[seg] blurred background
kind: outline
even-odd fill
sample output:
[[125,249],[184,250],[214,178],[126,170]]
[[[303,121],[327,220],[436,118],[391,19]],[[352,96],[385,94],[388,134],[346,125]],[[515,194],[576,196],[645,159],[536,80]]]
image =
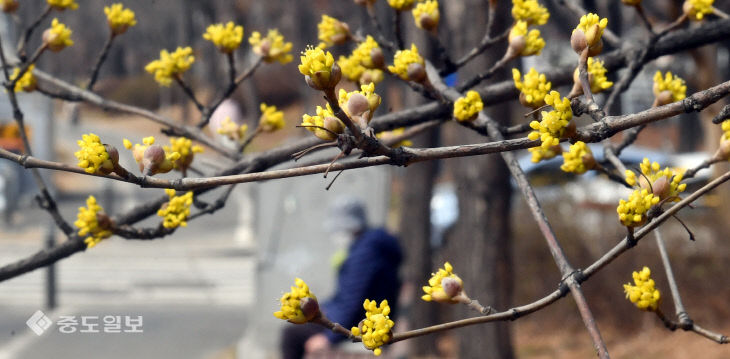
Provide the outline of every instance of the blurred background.
[[[0,358],[251,358],[277,358],[279,331],[286,324],[272,316],[279,298],[297,276],[304,279],[321,299],[334,290],[335,267],[331,261],[347,245],[325,232],[326,206],[347,193],[365,201],[371,222],[397,235],[406,255],[400,274],[404,280],[396,332],[474,315],[465,308],[421,302],[421,286],[435,269],[448,260],[463,279],[469,295],[500,310],[534,301],[556,288],[561,276],[500,156],[494,155],[415,164],[406,168],[370,168],[344,172],[328,192],[324,188],[330,181],[314,176],[238,185],[224,208],[213,215],[200,217],[168,238],[151,241],[106,240],[98,246],[46,268],[0,283]],[[214,99],[226,83],[226,60],[201,36],[208,24],[231,21],[244,25],[246,39],[252,32],[278,28],[297,53],[317,41],[316,28],[323,13],[347,22],[352,30],[373,33],[365,11],[351,1],[217,0],[125,0],[124,4],[136,12],[138,24],[116,40],[95,90],[104,97],[158,112],[183,123],[197,123],[200,115],[178,87],[161,88],[143,68],[163,50],[191,45],[197,61],[184,77],[204,102]],[[730,350],[691,333],[667,331],[653,315],[640,312],[625,299],[621,285],[631,280],[631,272],[648,265],[665,299],[661,306],[668,314],[674,311],[657,249],[649,237],[582,286],[612,355],[618,358],[730,357]],[[514,322],[469,327],[400,343],[383,355],[394,357],[585,358],[595,354],[570,296],[544,310]],[[662,229],[687,310],[696,322],[725,334],[730,333],[730,267],[728,187],[723,186],[679,214],[697,237],[693,243],[678,222],[671,220]],[[599,176],[572,177],[560,172],[560,159],[532,164],[526,151],[518,153],[572,265],[585,268],[626,235],[615,216],[616,203],[630,191]],[[76,139],[89,131],[121,149],[122,137],[136,142],[152,134],[167,142],[156,124],[132,116],[107,113],[86,105],[75,106],[24,93],[19,95],[37,157],[75,164]],[[296,127],[303,113],[312,113],[322,98],[300,80],[295,61],[286,65],[264,65],[232,96],[245,122],[255,125],[260,101],[282,107],[288,125],[281,131],[260,136],[246,150],[252,154],[310,134]],[[0,159],[0,265],[11,263],[64,239],[33,199],[35,189],[30,174]],[[691,168],[715,151],[721,131],[709,121],[723,105],[719,103],[700,113],[687,114],[649,125],[621,158],[632,167],[646,157],[665,166]],[[687,80],[688,94],[729,79],[730,40],[660,58],[648,65],[608,113],[632,113],[652,106],[651,79],[656,70],[671,71]],[[79,10],[52,13],[73,30],[74,46],[60,53],[43,55],[37,67],[71,83],[83,84],[108,32],[102,9],[113,1],[79,1]],[[95,195],[108,214],[120,214],[162,191],[71,174],[46,172],[65,218],[72,221],[88,195]],[[443,1],[439,36],[452,59],[460,57],[483,38],[487,15],[486,0]],[[546,69],[576,62],[567,38],[579,19],[555,1],[542,1],[552,16],[541,30],[547,44],[541,56],[514,61],[489,83],[511,80],[511,67]],[[144,333],[32,333],[24,322],[39,309],[55,322],[62,317],[144,316]],[[625,39],[641,39],[647,36],[634,11],[617,1],[588,0],[582,6],[609,18],[609,28]],[[483,136],[449,122],[412,140],[417,147],[484,142]],[[0,31],[9,54],[21,28],[35,19],[45,6],[45,0],[25,0],[16,16],[0,15]],[[387,79],[377,90],[385,98],[378,115],[427,102],[398,82]],[[647,14],[660,28],[680,15],[682,1],[644,0]],[[438,63],[437,44],[413,25],[411,14],[404,14],[404,36]],[[20,151],[8,101],[0,93],[0,124],[3,147]],[[489,67],[502,56],[504,47],[496,46],[458,71],[457,79],[464,79]],[[525,109],[514,101],[487,110],[501,124],[521,123]],[[208,150],[195,161],[206,172],[229,164]],[[729,167],[725,163],[700,173],[687,190],[694,190]],[[499,4],[498,29],[510,26],[508,0]],[[389,25],[393,13],[384,0],[375,4],[382,23]],[[372,355],[356,346],[338,348],[338,354],[366,358]],[[239,70],[252,63],[248,44],[237,52]],[[343,45],[332,49],[336,57],[352,49]],[[129,157],[121,155],[124,167],[135,168]],[[727,12],[729,3],[717,0],[716,6]],[[204,200],[217,198],[219,190],[205,194]],[[39,43],[38,33],[27,48],[34,49]],[[321,152],[312,157],[333,156],[337,152]]]

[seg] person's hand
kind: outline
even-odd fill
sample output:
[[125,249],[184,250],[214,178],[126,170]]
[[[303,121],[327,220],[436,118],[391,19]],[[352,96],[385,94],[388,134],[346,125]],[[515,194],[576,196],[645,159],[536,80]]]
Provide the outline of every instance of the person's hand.
[[327,339],[326,335],[322,334],[318,334],[313,336],[306,341],[305,346],[305,353],[314,353],[324,351],[330,348],[330,344],[328,339]]

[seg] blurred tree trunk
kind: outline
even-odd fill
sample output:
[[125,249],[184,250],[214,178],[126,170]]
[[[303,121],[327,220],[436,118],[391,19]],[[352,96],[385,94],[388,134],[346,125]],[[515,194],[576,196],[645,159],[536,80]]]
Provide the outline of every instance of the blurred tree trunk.
[[[513,285],[511,232],[510,228],[511,188],[509,172],[501,156],[494,154],[455,161],[454,175],[458,190],[460,217],[452,237],[447,244],[445,259],[450,260],[464,281],[464,288],[468,295],[482,303],[503,310],[511,306]],[[484,357],[510,359],[514,357],[511,341],[509,322],[501,322],[458,329],[453,334],[459,341],[458,357],[467,358]],[[464,45],[457,49],[452,49],[452,56],[465,53],[484,35],[487,14],[485,0],[468,0],[460,10],[451,12],[452,31],[465,37]],[[505,47],[491,49],[460,72],[459,77],[462,81],[488,68],[502,56]],[[486,112],[501,124],[509,124],[510,110],[508,105],[490,107]],[[499,2],[496,34],[508,26],[510,6],[507,2]],[[486,138],[461,128],[457,138],[459,143],[483,142]],[[465,306],[457,306],[454,319],[473,316],[477,314]],[[506,70],[496,75],[494,81],[508,78]]]

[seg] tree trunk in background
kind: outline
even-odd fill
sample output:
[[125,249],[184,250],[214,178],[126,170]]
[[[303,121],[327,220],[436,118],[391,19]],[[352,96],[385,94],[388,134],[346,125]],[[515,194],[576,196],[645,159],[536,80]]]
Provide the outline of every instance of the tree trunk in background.
[[[502,311],[512,305],[513,278],[512,267],[512,246],[510,238],[510,205],[512,193],[509,170],[499,154],[455,160],[454,179],[457,185],[460,215],[456,228],[445,249],[445,259],[451,261],[456,271],[463,279],[465,291],[473,298]],[[508,321],[458,329],[451,334],[459,341],[459,358],[478,358],[483,357],[509,359],[514,358]],[[483,34],[487,14],[485,1],[471,0],[465,2],[460,11],[451,11],[451,23],[455,28],[451,30],[466,37],[461,49],[452,49],[452,54],[463,54],[479,41]],[[501,57],[504,47],[491,49],[459,73],[460,80],[464,80],[478,72],[484,71]],[[509,104],[488,108],[487,113],[503,125],[509,123],[510,115]],[[500,2],[497,17],[497,34],[508,26],[510,6],[507,2]],[[464,129],[459,129],[458,143],[484,142],[486,138]],[[454,319],[476,316],[475,312],[464,306],[454,307]],[[507,78],[508,71],[502,71],[493,81]]]

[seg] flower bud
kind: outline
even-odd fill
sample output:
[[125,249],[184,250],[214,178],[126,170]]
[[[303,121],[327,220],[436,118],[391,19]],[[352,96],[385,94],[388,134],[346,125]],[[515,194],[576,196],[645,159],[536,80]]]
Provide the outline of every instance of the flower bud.
[[658,92],[655,97],[655,107],[662,106],[674,102],[673,99],[673,95],[671,91],[667,90],[662,91],[660,92],[656,91],[657,86],[656,84],[654,85],[655,91],[656,94]]
[[110,217],[105,214],[107,213],[101,212],[97,212],[96,215],[97,223],[100,229],[109,229],[113,227],[114,223]]
[[144,152],[142,161],[140,164],[140,169],[144,174],[152,175],[156,173],[159,168],[165,160],[165,153],[163,148],[159,145],[150,145]]
[[446,295],[451,298],[455,297],[462,292],[462,285],[460,281],[452,277],[446,277],[441,280],[441,285]]
[[715,154],[715,157],[726,160],[730,159],[730,140],[722,140]]
[[585,33],[581,30],[577,30],[572,33],[570,40],[571,46],[575,52],[579,54],[583,52],[588,45]]
[[370,110],[370,106],[367,98],[362,94],[357,92],[352,94],[346,104],[347,109],[347,113],[353,116],[362,116],[365,112]]
[[584,165],[587,170],[591,170],[595,168],[597,163],[595,159],[591,153],[584,155],[581,159]]
[[[323,127],[332,132],[336,134],[341,134],[344,132],[345,128],[344,124],[337,118],[333,117],[325,117],[323,123]],[[334,139],[335,136],[330,133],[326,132],[329,135],[333,137],[327,139],[331,140]]]
[[373,68],[377,68],[380,69],[384,67],[385,66],[385,62],[384,55],[381,48],[379,47],[375,47],[377,48],[373,48],[370,52],[370,58],[372,62]]
[[420,16],[417,20],[417,26],[427,31],[432,31],[436,29],[438,27],[439,21],[429,14],[425,13],[420,15]]
[[423,65],[419,63],[410,63],[407,68],[408,80],[419,83],[423,82],[426,78],[427,74]]
[[300,307],[304,316],[308,322],[321,314],[317,299],[312,297],[305,297],[300,300]]
[[661,199],[665,199],[669,194],[671,189],[670,184],[666,176],[662,176],[653,182],[651,189],[654,195],[659,197]]
[[525,37],[521,35],[519,36],[510,37],[507,52],[507,57],[515,57],[520,55],[527,45],[527,41]]

